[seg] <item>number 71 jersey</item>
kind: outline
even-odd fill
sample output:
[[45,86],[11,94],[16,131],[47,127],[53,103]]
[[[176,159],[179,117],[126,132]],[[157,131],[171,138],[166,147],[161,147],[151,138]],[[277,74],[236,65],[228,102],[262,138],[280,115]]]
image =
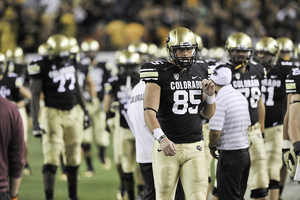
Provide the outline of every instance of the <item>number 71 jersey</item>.
[[73,108],[77,103],[76,92],[75,88],[76,78],[76,70],[74,66],[69,64],[58,66],[51,61],[47,58],[43,57],[38,57],[31,62],[28,66],[28,72],[31,79],[35,79],[42,80],[42,90],[44,94],[45,100],[45,106],[54,108],[62,110],[69,110]]
[[166,61],[154,61],[156,62],[147,63],[143,65],[140,71],[140,77],[147,83],[149,82],[158,84],[161,89],[161,93],[159,109],[157,114],[157,118],[162,128],[162,129],[169,139],[175,143],[187,143],[200,141],[202,130],[202,124],[199,112],[199,106],[203,99],[202,80],[207,77],[208,68],[206,63],[197,63],[192,67],[183,71],[182,71],[173,64]]

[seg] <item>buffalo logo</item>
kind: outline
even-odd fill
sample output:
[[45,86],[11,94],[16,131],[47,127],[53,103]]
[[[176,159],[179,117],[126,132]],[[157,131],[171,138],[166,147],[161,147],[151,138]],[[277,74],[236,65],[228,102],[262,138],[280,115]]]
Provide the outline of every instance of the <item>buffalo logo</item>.
[[196,148],[197,150],[202,151],[202,147],[198,145]]
[[179,75],[180,74],[176,73],[174,74],[173,75],[176,80],[178,80],[179,79]]

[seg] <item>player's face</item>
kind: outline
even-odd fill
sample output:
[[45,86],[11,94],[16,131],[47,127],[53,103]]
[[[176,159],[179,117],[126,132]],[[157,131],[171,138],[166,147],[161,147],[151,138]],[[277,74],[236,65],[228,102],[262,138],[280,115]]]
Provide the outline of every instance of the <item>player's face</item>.
[[241,62],[248,58],[248,55],[249,51],[247,50],[233,50],[232,53],[233,57],[234,55],[234,60],[237,61]]
[[263,52],[258,52],[257,54],[257,58],[260,64],[261,62],[262,64],[265,63],[269,63],[271,61],[272,57],[273,56],[269,53]]
[[177,56],[178,57],[191,57],[193,54],[193,48],[177,48],[176,50],[175,48],[175,53]]
[[279,57],[284,60],[290,60],[292,56],[292,53],[289,51],[280,51]]

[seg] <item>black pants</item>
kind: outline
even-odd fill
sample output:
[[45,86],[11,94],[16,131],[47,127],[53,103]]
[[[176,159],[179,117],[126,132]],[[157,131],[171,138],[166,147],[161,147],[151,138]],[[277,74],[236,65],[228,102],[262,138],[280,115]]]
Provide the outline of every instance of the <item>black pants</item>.
[[219,157],[217,167],[217,175],[216,173],[217,180],[217,184],[218,194],[219,200],[243,200],[246,189],[250,166],[251,163],[249,154],[248,149],[240,149],[242,150],[223,151],[219,151]]
[[8,195],[8,192],[0,192],[0,200],[9,200],[10,199]]
[[[156,198],[155,188],[153,175],[152,164],[153,163],[139,163],[141,172],[145,183],[144,190],[144,194],[143,199],[146,200],[155,200]],[[185,200],[184,192],[182,186],[180,178],[176,189],[175,200]]]

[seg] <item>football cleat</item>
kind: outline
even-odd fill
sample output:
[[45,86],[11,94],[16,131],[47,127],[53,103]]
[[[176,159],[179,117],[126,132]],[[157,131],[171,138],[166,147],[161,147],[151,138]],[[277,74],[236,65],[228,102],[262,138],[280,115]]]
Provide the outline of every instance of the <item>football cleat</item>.
[[94,176],[94,171],[88,170],[89,171],[85,171],[83,174],[83,177],[90,178]]
[[109,157],[105,157],[105,163],[101,163],[101,166],[102,170],[106,171],[110,171],[111,169],[111,161]]
[[63,173],[64,174],[60,174],[59,176],[59,180],[63,181],[67,181],[67,175]]
[[126,190],[124,188],[120,188],[117,192],[117,199],[119,200],[123,200],[127,199],[127,195],[128,197]]

